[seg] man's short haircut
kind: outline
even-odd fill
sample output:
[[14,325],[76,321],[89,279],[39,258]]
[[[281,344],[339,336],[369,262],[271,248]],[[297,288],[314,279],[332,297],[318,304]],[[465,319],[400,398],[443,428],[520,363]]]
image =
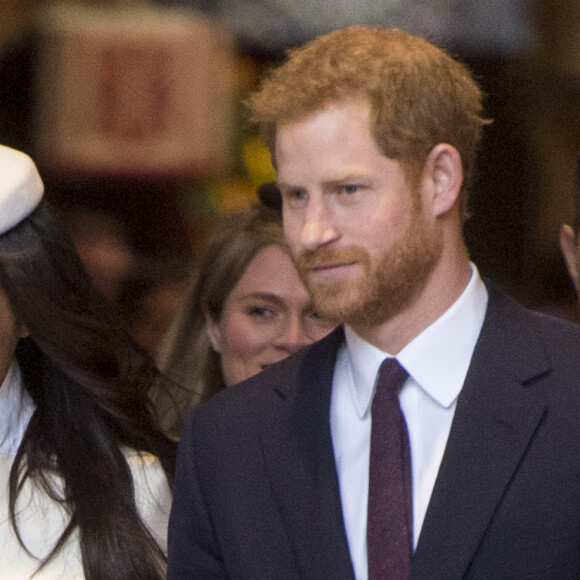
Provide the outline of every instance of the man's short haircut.
[[482,118],[482,92],[466,67],[424,38],[399,29],[352,26],[319,36],[304,46],[290,51],[288,60],[266,77],[261,88],[248,101],[252,121],[258,124],[275,160],[275,134],[278,125],[298,120],[323,108],[329,103],[352,98],[368,99],[371,105],[374,125],[372,130],[378,146],[384,155],[400,162],[412,176],[420,171],[431,149],[439,143],[448,143],[458,150],[462,160],[466,186],[472,178],[482,126],[489,122]]

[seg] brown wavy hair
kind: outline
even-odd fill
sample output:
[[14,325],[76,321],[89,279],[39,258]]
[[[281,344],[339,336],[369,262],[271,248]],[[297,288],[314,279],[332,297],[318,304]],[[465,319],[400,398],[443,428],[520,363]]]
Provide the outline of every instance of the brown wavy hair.
[[234,212],[226,217],[214,228],[202,255],[184,306],[176,318],[162,346],[158,360],[159,368],[184,389],[174,389],[174,399],[177,404],[163,404],[164,392],[157,397],[156,406],[164,410],[163,415],[167,417],[165,427],[168,432],[177,435],[184,416],[191,407],[226,388],[222,372],[220,355],[213,350],[206,331],[206,311],[216,322],[220,319],[226,299],[242,277],[249,264],[262,249],[275,244],[288,252],[283,232],[280,212],[276,209],[257,205],[251,208]]

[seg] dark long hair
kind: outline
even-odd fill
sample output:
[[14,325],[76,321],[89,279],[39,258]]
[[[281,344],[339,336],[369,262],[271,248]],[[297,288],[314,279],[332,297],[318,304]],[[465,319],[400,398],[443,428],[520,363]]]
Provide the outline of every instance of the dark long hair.
[[[43,202],[29,217],[0,238],[0,287],[5,291],[17,321],[27,327],[30,336],[20,340],[16,352],[24,384],[36,407],[15,458],[9,478],[10,517],[14,529],[20,539],[15,505],[24,481],[29,479],[56,501],[64,502],[71,515],[70,523],[48,555],[40,563],[41,568],[57,554],[74,531],[78,530],[85,577],[90,580],[159,580],[164,577],[165,558],[161,549],[139,517],[135,501],[132,476],[122,448],[127,447],[157,455],[171,483],[176,445],[158,429],[148,401],[148,390],[155,382],[163,380],[150,359],[123,330],[111,310],[92,286],[72,243],[49,208]],[[56,487],[50,473],[58,473],[64,485]]]

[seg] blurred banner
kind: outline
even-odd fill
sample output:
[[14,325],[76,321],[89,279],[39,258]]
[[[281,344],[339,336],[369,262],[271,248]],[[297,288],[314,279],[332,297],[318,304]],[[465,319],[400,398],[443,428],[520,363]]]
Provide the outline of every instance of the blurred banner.
[[[221,17],[235,33],[242,45],[278,53],[292,46],[306,42],[315,36],[333,29],[355,24],[402,28],[425,35],[437,44],[454,47],[464,53],[489,56],[510,56],[528,51],[536,40],[533,23],[536,0],[154,0],[161,5],[185,5]],[[558,2],[578,2],[578,0],[554,0]]]
[[95,8],[57,5],[40,11],[38,19],[40,47],[36,79],[36,115],[35,148],[37,157],[43,164],[59,171],[157,177],[214,175],[228,168],[230,160],[230,137],[232,130],[234,44],[229,34],[214,21],[189,10],[144,7],[118,8]]

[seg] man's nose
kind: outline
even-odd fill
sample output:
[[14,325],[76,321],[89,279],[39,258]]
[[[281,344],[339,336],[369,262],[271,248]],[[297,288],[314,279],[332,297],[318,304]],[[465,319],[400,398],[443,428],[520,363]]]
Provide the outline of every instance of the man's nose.
[[322,202],[316,202],[310,204],[306,214],[306,218],[301,231],[301,244],[303,249],[309,251],[315,250],[319,247],[330,243],[338,238],[338,232],[331,222],[331,214]]

